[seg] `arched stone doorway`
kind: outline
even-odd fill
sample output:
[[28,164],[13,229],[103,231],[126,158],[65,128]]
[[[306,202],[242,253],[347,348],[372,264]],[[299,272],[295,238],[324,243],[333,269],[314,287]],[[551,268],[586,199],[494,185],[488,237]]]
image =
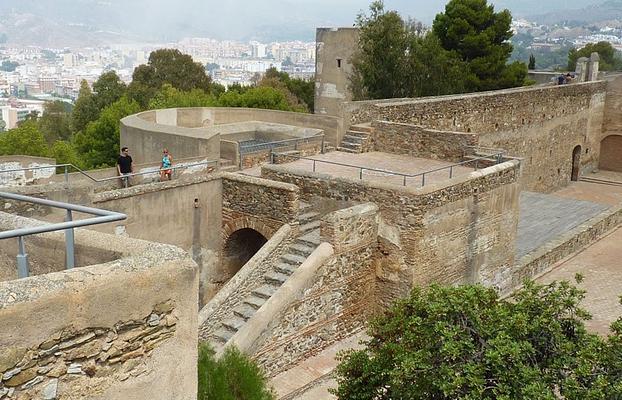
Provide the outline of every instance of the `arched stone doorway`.
[[622,136],[618,135],[610,135],[603,139],[600,144],[600,153],[599,168],[603,170],[622,172]]
[[256,230],[249,228],[242,228],[232,233],[225,241],[223,249],[223,271],[225,272],[227,280],[234,276],[257,252],[267,241],[266,237]]
[[582,146],[578,145],[573,149],[572,158],[572,165],[571,180],[574,181],[578,181],[580,172],[580,165],[581,147]]

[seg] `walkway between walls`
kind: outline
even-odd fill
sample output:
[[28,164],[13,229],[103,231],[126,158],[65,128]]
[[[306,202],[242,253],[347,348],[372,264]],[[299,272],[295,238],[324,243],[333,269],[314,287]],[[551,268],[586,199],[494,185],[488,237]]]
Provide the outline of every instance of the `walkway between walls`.
[[360,342],[369,338],[364,332],[360,332],[327,348],[317,355],[309,358],[292,368],[283,372],[272,379],[271,383],[277,393],[277,398],[281,400],[315,400],[336,399],[336,397],[328,392],[328,389],[336,387],[336,382],[331,373],[335,369],[338,364],[336,357],[337,353],[343,350],[364,348]]

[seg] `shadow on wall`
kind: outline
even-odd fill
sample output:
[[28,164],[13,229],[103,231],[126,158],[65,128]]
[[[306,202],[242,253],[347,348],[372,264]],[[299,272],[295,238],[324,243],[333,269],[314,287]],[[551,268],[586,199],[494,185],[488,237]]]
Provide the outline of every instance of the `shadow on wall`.
[[257,252],[268,240],[260,233],[250,228],[245,228],[234,232],[226,241],[223,248],[223,271],[227,274],[226,279],[227,280],[234,276]]

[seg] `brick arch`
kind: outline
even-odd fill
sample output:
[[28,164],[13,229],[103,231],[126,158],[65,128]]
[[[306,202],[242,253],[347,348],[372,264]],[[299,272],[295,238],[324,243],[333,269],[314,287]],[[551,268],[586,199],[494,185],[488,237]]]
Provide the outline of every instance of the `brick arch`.
[[614,134],[607,136],[600,141],[600,152],[599,167],[600,169],[613,171],[622,172],[622,135]]
[[256,219],[244,216],[235,219],[224,223],[221,233],[223,246],[226,241],[233,233],[242,229],[252,229],[258,232],[268,239],[275,233],[275,230],[267,225]]

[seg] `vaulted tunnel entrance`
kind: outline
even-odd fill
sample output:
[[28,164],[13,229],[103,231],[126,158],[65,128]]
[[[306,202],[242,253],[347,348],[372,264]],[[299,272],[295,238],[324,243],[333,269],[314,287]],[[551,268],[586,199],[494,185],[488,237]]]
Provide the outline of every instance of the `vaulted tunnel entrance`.
[[224,270],[228,274],[227,279],[233,277],[257,252],[268,240],[260,233],[250,228],[243,228],[231,234],[226,241],[223,250],[223,258]]

